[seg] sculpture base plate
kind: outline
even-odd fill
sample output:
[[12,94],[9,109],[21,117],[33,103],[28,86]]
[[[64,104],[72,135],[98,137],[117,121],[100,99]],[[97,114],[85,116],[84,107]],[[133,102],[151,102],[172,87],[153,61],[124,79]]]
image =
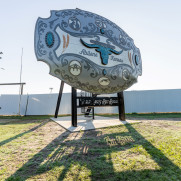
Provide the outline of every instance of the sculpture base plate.
[[120,125],[136,123],[140,123],[142,121],[128,120],[124,121],[120,121],[119,119],[107,117],[99,116],[95,116],[95,117],[94,121],[92,118],[81,116],[77,116],[77,127],[73,127],[71,124],[71,116],[65,116],[67,117],[50,118],[50,119],[54,121],[67,130],[71,132],[76,132],[89,130],[93,130],[101,128],[105,128],[107,127]]

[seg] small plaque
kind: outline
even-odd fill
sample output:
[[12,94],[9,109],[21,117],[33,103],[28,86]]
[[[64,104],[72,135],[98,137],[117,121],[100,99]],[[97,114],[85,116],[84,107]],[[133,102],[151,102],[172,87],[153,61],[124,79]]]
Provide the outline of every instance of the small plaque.
[[118,98],[116,97],[76,97],[79,99],[79,103],[78,107],[97,107],[112,106],[118,106]]

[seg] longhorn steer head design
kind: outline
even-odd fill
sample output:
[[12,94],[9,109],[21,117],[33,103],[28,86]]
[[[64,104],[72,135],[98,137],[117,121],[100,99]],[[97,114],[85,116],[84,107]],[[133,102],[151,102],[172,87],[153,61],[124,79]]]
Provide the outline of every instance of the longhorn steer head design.
[[[124,50],[118,51],[117,51],[112,48],[109,48],[114,46],[110,46],[110,45],[99,42],[93,41],[92,39],[92,42],[96,42],[95,43],[93,44],[89,44],[84,41],[81,39],[80,38],[81,43],[85,46],[89,48],[96,48],[95,50],[100,53],[101,58],[102,62],[103,65],[107,65],[108,63],[109,55],[111,55],[113,53],[117,55],[120,55],[123,51]],[[95,44],[96,43],[98,43],[96,44]]]

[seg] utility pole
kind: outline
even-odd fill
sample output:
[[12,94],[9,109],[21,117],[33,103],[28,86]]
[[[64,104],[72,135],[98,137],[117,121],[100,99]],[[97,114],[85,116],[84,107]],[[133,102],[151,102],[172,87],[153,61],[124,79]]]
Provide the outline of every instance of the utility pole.
[[19,93],[20,97],[19,102],[19,116],[21,113],[21,100],[22,92],[23,88],[22,90],[23,86],[22,88],[23,85],[21,84],[22,76],[22,67],[23,53],[23,49],[22,47],[21,60],[20,73],[20,84]]

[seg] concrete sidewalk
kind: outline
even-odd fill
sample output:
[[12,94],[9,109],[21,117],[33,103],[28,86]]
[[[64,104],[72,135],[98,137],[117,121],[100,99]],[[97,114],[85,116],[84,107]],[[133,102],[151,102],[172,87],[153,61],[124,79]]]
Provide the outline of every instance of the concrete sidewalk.
[[52,118],[50,119],[54,121],[64,128],[71,132],[77,132],[83,130],[81,131],[91,130],[108,127],[113,126],[128,124],[133,123],[140,123],[141,121],[128,120],[124,121],[120,121],[119,119],[115,118],[107,117],[97,116],[96,115],[94,120],[91,119],[93,118],[89,118],[82,116],[78,116],[77,119],[77,127],[73,127],[71,124],[71,116],[68,116],[64,117]]

